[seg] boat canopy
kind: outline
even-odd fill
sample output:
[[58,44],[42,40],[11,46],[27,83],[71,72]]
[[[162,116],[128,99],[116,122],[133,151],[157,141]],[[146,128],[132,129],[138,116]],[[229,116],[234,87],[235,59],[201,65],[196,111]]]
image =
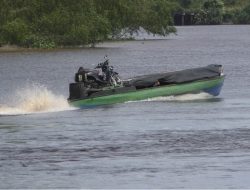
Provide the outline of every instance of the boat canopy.
[[161,73],[159,73],[146,75],[135,77],[129,80],[128,83],[129,86],[135,86],[137,89],[144,88],[161,85],[176,84],[191,82],[197,80],[207,79],[216,77],[221,75],[222,70],[222,66],[220,65],[212,64],[205,67],[196,68],[192,69],[188,69],[180,71]]

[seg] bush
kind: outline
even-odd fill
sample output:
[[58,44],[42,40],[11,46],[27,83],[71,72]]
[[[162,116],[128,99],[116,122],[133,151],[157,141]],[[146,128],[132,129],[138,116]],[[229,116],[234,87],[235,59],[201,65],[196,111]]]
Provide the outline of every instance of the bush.
[[88,28],[89,32],[88,39],[88,43],[92,45],[93,46],[95,46],[95,43],[102,41],[106,39],[108,39],[108,35],[110,32],[110,25],[109,21],[105,18],[98,16],[91,18]]
[[29,33],[29,29],[26,23],[22,20],[17,18],[17,19],[14,20],[5,24],[2,29],[3,38],[4,38],[7,43],[20,45],[24,40]]
[[208,0],[204,2],[203,7],[199,10],[194,11],[196,12],[194,19],[194,23],[197,24],[221,24],[223,20],[224,9],[224,5],[222,1],[220,0]]
[[[176,31],[173,26],[171,14],[174,6],[178,3],[167,0],[74,0],[70,1],[62,0],[12,0],[3,0],[0,6],[0,35],[4,44],[13,44],[26,47],[45,48],[52,48],[58,45],[75,45],[94,44],[107,39],[109,35],[118,34],[125,29],[131,32],[138,32],[141,27],[154,34],[165,35]],[[188,7],[192,0],[184,1],[182,2]]]
[[89,31],[87,27],[85,25],[82,25],[78,26],[72,27],[71,31],[66,34],[62,36],[57,36],[56,35],[55,40],[58,45],[67,45],[65,46],[80,45],[87,44],[88,40]]
[[235,11],[229,10],[230,11],[226,11],[223,16],[223,22],[226,23],[232,23],[235,16]]
[[226,0],[224,1],[225,5],[227,5],[234,6],[238,0]]
[[202,9],[201,10],[197,10],[194,16],[194,23],[198,25],[206,24],[208,23],[207,19],[208,20],[207,16],[207,12]]
[[5,42],[2,35],[1,34],[2,33],[0,28],[0,47],[2,47],[3,44],[5,44]]
[[21,45],[25,47],[39,48],[46,49],[51,49],[56,47],[56,43],[52,40],[47,37],[32,35],[26,37]]
[[221,0],[209,0],[204,3],[204,8],[207,13],[207,23],[205,24],[221,24],[223,19],[224,8],[224,4],[223,3]]
[[236,17],[234,21],[234,23],[239,24],[250,24],[250,3],[249,5],[242,10],[241,10],[236,13]]

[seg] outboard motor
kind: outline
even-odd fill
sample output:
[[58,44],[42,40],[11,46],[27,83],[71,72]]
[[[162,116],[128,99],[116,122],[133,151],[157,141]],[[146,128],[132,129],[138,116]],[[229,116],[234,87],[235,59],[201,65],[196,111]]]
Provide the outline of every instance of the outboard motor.
[[80,67],[75,75],[75,83],[71,83],[69,86],[69,98],[70,100],[75,99],[80,99],[88,96],[88,92],[87,91],[88,89],[86,84],[87,78],[87,72],[89,72],[82,67]]
[[88,88],[85,87],[84,83],[80,82],[81,83],[71,83],[69,86],[69,99],[71,100],[75,99],[79,99],[84,98],[88,96]]

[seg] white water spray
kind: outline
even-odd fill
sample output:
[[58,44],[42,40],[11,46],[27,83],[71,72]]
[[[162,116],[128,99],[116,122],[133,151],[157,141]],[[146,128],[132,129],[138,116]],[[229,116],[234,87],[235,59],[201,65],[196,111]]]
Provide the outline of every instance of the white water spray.
[[160,97],[153,98],[145,100],[146,101],[178,101],[182,102],[187,101],[206,100],[215,97],[207,93],[201,92],[203,93],[193,94],[186,94],[174,96]]
[[[215,97],[207,93],[201,92],[203,93],[193,94],[187,94],[172,96],[164,96],[152,98],[150,98],[143,100],[138,101],[140,102],[179,102],[192,101],[201,100],[205,100],[210,99]],[[132,102],[139,102],[137,101],[129,101],[129,103]]]
[[17,90],[13,97],[9,98],[11,99],[10,102],[15,105],[14,106],[6,105],[0,105],[0,115],[13,115],[26,114],[37,113],[52,112],[63,111],[73,109],[73,108],[69,106],[67,101],[66,98],[60,95],[56,95],[54,94],[44,86],[39,84],[32,83],[32,84],[24,88]]

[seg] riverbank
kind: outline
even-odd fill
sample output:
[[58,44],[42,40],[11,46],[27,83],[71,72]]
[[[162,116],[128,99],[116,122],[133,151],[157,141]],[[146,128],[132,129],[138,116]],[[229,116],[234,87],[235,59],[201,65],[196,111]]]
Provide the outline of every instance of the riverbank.
[[14,45],[4,45],[0,46],[0,52],[14,52],[23,51],[27,51],[30,49],[28,48],[24,48]]
[[2,53],[7,52],[5,53],[12,52],[27,52],[32,51],[30,52],[39,51],[53,51],[62,50],[77,49],[81,49],[94,48],[96,48],[89,45],[73,46],[61,46],[53,48],[30,48],[30,47],[28,48],[22,47],[15,45],[2,45],[0,48],[0,53]]
[[[66,46],[58,46],[51,48],[41,48],[23,47],[16,45],[1,45],[0,48],[0,53],[3,52],[14,52],[31,51],[49,51],[60,50],[77,49],[81,49],[98,48],[98,45],[104,43],[115,42],[132,41],[136,40],[140,40],[142,39],[137,39],[133,38],[129,37],[131,38],[113,39],[109,39],[102,42],[97,43],[93,45],[93,44],[84,45]],[[143,40],[145,40],[144,38]]]
[[197,28],[221,28],[223,31],[225,27],[229,30],[233,27],[239,28],[244,27],[247,25],[237,24],[224,23],[220,25],[193,25],[175,26],[177,30],[177,33],[168,35],[169,36],[162,36],[158,35],[150,34],[143,30],[142,30],[137,34],[136,34],[131,37],[119,39],[109,39],[95,44],[94,46],[90,44],[88,45],[65,46],[57,46],[53,48],[30,48],[32,47],[27,48],[15,45],[4,45],[0,46],[0,53],[9,52],[32,52],[36,51],[40,52],[40,51],[44,52],[53,51],[60,51],[73,50],[92,49],[96,49],[109,47],[108,43],[109,44],[126,42],[133,41],[134,41],[143,43],[147,41],[158,40],[166,40],[177,39],[174,37],[179,36],[183,36],[183,31],[182,33],[183,28],[189,29],[184,31],[187,32],[191,29],[191,30],[195,30]]

